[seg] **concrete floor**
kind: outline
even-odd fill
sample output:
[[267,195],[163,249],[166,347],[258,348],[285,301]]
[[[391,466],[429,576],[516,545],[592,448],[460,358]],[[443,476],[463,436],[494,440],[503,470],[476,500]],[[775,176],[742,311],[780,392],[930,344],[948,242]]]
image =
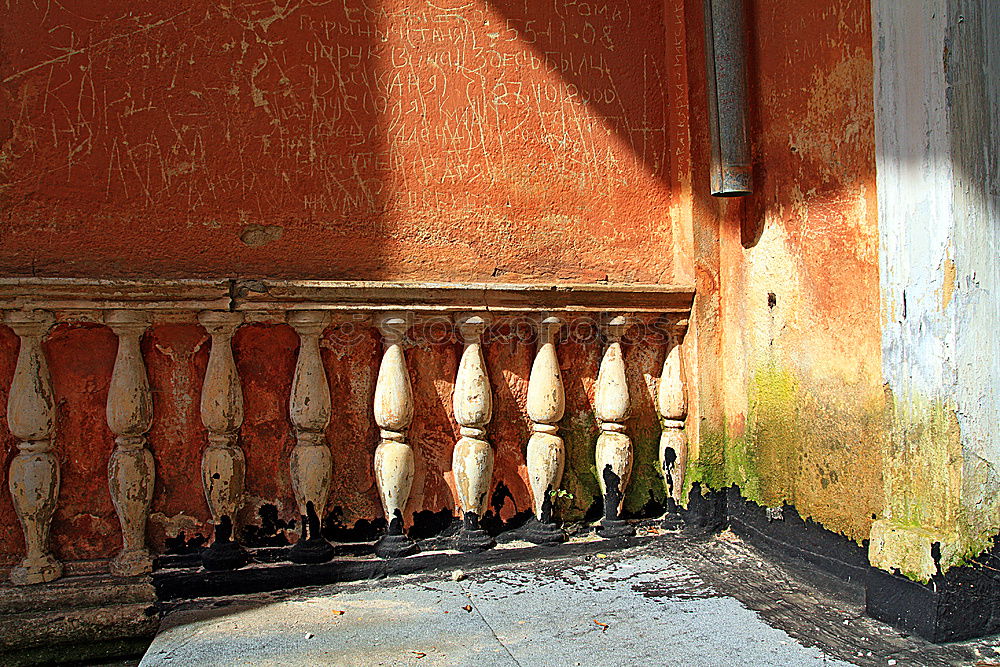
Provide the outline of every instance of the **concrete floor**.
[[691,570],[668,557],[641,548],[590,556],[495,567],[473,571],[457,582],[447,573],[413,576],[394,581],[324,588],[282,600],[243,600],[220,607],[206,606],[177,610],[168,615],[140,665],[416,665],[421,666],[595,665],[762,666],[848,665],[798,641],[767,623],[735,598],[721,594]]
[[[728,531],[713,536],[648,530],[627,549],[589,536],[575,539],[575,546],[525,551],[526,543],[499,544],[493,565],[483,564],[483,556],[443,556],[448,562],[466,560],[465,571],[456,580],[450,571],[435,571],[272,593],[192,600],[172,605],[141,665],[347,665],[606,666],[733,667],[742,666],[857,665],[863,667],[1000,667],[1000,636],[937,646],[865,616],[863,586],[826,576],[811,565],[773,553],[764,553]],[[429,561],[441,562],[442,554],[425,553]]]

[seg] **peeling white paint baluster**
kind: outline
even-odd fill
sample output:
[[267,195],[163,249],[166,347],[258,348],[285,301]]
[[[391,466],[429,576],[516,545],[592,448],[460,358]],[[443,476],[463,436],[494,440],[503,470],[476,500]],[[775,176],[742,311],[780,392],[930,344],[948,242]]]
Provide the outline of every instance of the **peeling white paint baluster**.
[[482,336],[488,324],[487,315],[467,314],[456,317],[456,322],[464,347],[457,374],[453,398],[453,407],[456,420],[460,427],[461,436],[454,449],[452,462],[455,482],[463,515],[463,526],[457,542],[458,549],[464,551],[479,551],[495,547],[495,541],[479,525],[491,481],[494,462],[494,453],[486,437],[486,426],[492,417],[492,394],[482,350]]
[[565,447],[562,439],[558,434],[558,422],[562,419],[565,409],[565,395],[556,347],[559,332],[563,324],[559,317],[551,315],[542,318],[537,325],[538,344],[529,379],[527,398],[527,413],[532,422],[533,432],[527,444],[526,459],[530,482],[533,494],[534,517],[521,531],[526,540],[539,544],[549,544],[565,541],[565,534],[552,520],[552,504],[562,478],[565,461]]
[[683,478],[687,456],[687,437],[685,431],[685,422],[687,415],[687,399],[684,374],[682,343],[685,329],[679,322],[672,328],[658,387],[657,405],[662,427],[660,439],[659,454],[668,495],[667,510],[663,523],[664,528],[676,528],[679,522],[678,510],[683,500]]
[[19,440],[18,453],[11,462],[9,473],[9,486],[16,512],[24,532],[26,555],[20,565],[12,569],[10,577],[14,584],[23,585],[49,582],[62,576],[62,564],[54,558],[49,548],[49,530],[60,487],[60,469],[52,444],[55,425],[55,409],[50,377],[41,342],[54,320],[53,314],[43,311],[7,313],[6,322],[20,338],[20,347],[7,405],[7,421],[12,434]]
[[214,543],[202,553],[202,562],[207,569],[232,569],[247,564],[247,555],[235,540],[235,526],[236,514],[242,505],[245,479],[245,456],[238,444],[239,431],[244,419],[243,394],[232,350],[232,337],[244,319],[241,313],[206,311],[200,314],[198,319],[211,336],[212,343],[201,396],[201,419],[208,433],[208,445],[203,454],[201,469],[204,491],[215,525]]
[[106,318],[106,323],[118,338],[118,347],[106,405],[106,417],[109,428],[115,436],[115,449],[110,459],[108,469],[110,493],[122,528],[123,550],[110,562],[111,573],[117,576],[134,576],[152,572],[152,555],[146,544],[146,524],[152,500],[155,481],[155,466],[152,452],[148,449],[146,434],[151,427],[153,414],[152,396],[145,365],[140,348],[140,338],[150,323],[147,314],[140,311],[111,311]]
[[418,552],[417,544],[403,533],[403,512],[410,493],[414,472],[414,452],[405,437],[413,416],[413,396],[402,343],[410,322],[405,313],[383,316],[378,323],[385,347],[379,370],[374,397],[374,417],[380,429],[381,441],[376,451],[374,465],[376,480],[388,523],[387,533],[376,543],[375,554],[384,558],[402,557]]
[[595,411],[601,430],[596,447],[596,465],[604,502],[604,517],[597,531],[600,536],[611,538],[634,535],[635,531],[620,515],[633,464],[632,444],[624,423],[630,411],[630,400],[621,339],[629,325],[627,316],[617,316],[605,322],[603,327],[607,343],[601,363],[597,383],[595,401]]
[[325,434],[332,412],[330,389],[320,353],[319,339],[330,320],[328,313],[321,311],[294,311],[288,314],[287,322],[299,334],[300,344],[290,397],[290,418],[295,431],[296,443],[289,460],[292,484],[302,521],[302,530],[299,540],[290,551],[290,557],[294,562],[307,563],[323,562],[333,557],[333,548],[321,535],[321,522],[332,482],[332,456]]

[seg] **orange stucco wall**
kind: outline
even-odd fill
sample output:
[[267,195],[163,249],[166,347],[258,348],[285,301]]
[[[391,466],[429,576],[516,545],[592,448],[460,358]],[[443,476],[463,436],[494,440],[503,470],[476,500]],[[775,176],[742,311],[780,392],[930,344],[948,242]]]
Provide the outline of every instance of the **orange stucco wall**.
[[882,504],[881,462],[882,404],[878,238],[875,185],[872,44],[869,2],[862,0],[829,0],[801,11],[789,11],[788,3],[756,0],[751,17],[751,85],[756,193],[741,204],[724,204],[720,262],[723,322],[726,482],[739,484],[745,494],[766,505],[790,504],[827,527],[862,541]]
[[673,279],[671,208],[676,180],[669,118],[683,98],[669,90],[669,71],[685,64],[668,56],[667,37],[682,21],[661,4],[634,1],[514,0],[345,2],[290,5],[91,1],[73,6],[20,4],[4,11],[0,52],[0,172],[6,185],[0,192],[0,272],[18,274],[128,276],[269,276],[365,279],[586,280],[669,282]]

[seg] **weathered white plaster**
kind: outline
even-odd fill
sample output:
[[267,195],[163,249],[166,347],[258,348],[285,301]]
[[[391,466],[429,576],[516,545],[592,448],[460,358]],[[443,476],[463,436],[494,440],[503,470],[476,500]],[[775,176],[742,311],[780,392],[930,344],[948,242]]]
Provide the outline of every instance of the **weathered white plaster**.
[[909,393],[955,401],[962,426],[963,445],[995,464],[1000,464],[1000,442],[993,437],[1000,411],[1000,338],[996,335],[1000,322],[1000,261],[1000,217],[997,162],[1000,151],[1000,30],[1000,6],[990,2],[950,2],[943,0],[901,3],[889,0],[875,2],[876,38],[877,170],[881,247],[880,264],[885,325],[883,329],[883,366],[887,382],[897,395]]
[[952,101],[954,180],[952,203],[955,216],[954,239],[955,268],[953,297],[949,306],[953,310],[955,337],[956,402],[964,450],[1000,467],[1000,329],[1000,150],[1000,4],[993,0],[976,2],[959,2],[951,9],[948,43],[948,96]]
[[953,178],[946,107],[946,85],[941,57],[946,23],[945,0],[906,2],[875,1],[876,45],[876,146],[880,239],[880,277],[883,306],[883,368],[886,381],[898,395],[915,391],[929,397],[936,396],[949,381],[951,322],[941,308],[945,261],[950,255],[953,225],[951,190]]
[[[875,52],[876,148],[880,241],[880,266],[883,309],[883,373],[892,395],[895,419],[888,453],[907,463],[928,454],[929,444],[912,424],[941,424],[934,445],[947,450],[948,420],[955,420],[963,458],[962,485],[946,482],[931,488],[947,524],[935,526],[939,534],[959,532],[962,522],[978,531],[1000,527],[995,468],[1000,465],[1000,334],[1000,169],[1000,4],[990,0],[876,0],[873,4]],[[911,490],[889,487],[900,479],[891,473],[887,478],[887,519],[893,520],[893,499]],[[929,474],[948,479],[947,460]]]

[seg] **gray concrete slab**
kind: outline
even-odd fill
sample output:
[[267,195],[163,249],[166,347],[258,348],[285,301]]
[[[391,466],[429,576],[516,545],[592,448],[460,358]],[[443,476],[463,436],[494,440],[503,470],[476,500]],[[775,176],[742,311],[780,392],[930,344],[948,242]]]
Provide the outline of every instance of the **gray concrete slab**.
[[547,665],[560,666],[675,665],[679,667],[849,665],[803,645],[769,624],[734,598],[720,594],[694,572],[666,556],[639,551],[502,566],[474,571],[465,580],[453,581],[448,574],[414,576],[397,581],[322,588],[291,599],[246,601],[219,608],[201,607],[177,610],[168,615],[140,665],[357,665],[475,666]]

